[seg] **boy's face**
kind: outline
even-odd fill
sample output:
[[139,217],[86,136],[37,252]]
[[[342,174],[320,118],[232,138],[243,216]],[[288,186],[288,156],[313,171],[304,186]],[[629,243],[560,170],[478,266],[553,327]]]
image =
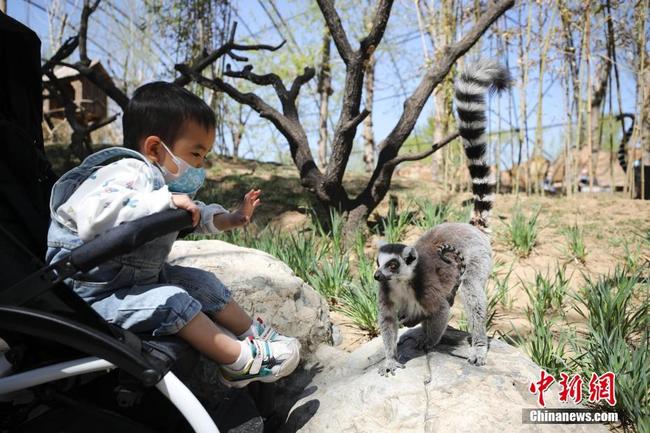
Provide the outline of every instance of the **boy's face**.
[[[212,148],[215,138],[215,131],[213,128],[207,129],[193,121],[188,121],[184,124],[181,132],[173,143],[165,143],[175,156],[183,160],[193,167],[200,168],[203,164],[204,160],[206,156]],[[144,155],[150,160],[164,166],[172,173],[176,173],[178,169],[169,154],[162,145],[159,137],[155,136],[149,136],[144,141],[141,148]]]

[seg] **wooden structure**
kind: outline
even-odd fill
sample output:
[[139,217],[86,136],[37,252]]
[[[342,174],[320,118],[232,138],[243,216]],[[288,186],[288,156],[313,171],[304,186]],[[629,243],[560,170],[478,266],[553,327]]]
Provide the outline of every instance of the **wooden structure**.
[[[107,116],[107,95],[99,88],[73,68],[66,66],[61,66],[54,69],[54,73],[62,86],[67,96],[71,97],[77,107],[77,116],[84,124],[104,120]],[[57,98],[51,97],[45,88],[43,96],[43,112],[46,119],[65,119],[64,106]],[[110,81],[110,77],[99,61],[94,61],[90,64],[90,68],[96,70]],[[49,81],[48,76],[43,76],[43,81]]]
[[[593,162],[594,186],[609,191],[621,190],[625,187],[626,174],[622,169],[618,162],[616,154],[608,151],[599,151],[592,154]],[[579,151],[572,150],[570,155],[572,167],[571,171],[577,169],[576,175],[583,179],[588,183],[589,165],[589,160],[590,156],[589,149],[585,147]],[[566,159],[563,152],[551,166],[549,172],[551,184],[557,187],[565,186],[565,173]],[[631,149],[632,157],[632,161],[640,158],[641,150],[636,148]]]

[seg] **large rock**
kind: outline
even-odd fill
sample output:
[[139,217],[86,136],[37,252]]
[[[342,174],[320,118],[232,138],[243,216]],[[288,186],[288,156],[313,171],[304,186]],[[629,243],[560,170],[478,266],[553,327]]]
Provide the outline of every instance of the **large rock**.
[[272,325],[282,333],[296,337],[301,341],[304,355],[309,353],[322,343],[331,343],[332,331],[327,303],[313,289],[296,276],[288,266],[273,256],[258,250],[240,247],[217,240],[204,240],[200,241],[179,241],[175,243],[169,258],[171,264],[196,267],[213,273],[230,289],[239,305],[253,317],[259,316]]
[[[491,340],[486,365],[481,367],[470,365],[466,360],[469,348],[467,340],[468,334],[449,328],[440,344],[432,351],[426,354],[416,350],[415,338],[423,331],[418,327],[402,333],[399,351],[407,367],[397,371],[395,376],[381,377],[376,370],[383,359],[383,347],[380,338],[374,339],[350,354],[329,346],[321,346],[307,366],[290,377],[278,397],[285,401],[287,421],[281,432],[370,432],[377,433],[442,432],[608,432],[604,425],[535,425],[522,423],[522,408],[537,408],[536,397],[528,389],[531,382],[539,379],[540,369],[520,351],[498,340]],[[545,394],[546,407],[576,407],[559,402],[557,395],[559,387],[556,382]]]

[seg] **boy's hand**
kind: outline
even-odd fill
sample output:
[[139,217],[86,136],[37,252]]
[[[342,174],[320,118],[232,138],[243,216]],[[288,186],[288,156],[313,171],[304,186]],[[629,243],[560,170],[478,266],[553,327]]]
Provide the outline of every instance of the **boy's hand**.
[[247,224],[250,222],[255,208],[260,205],[260,201],[259,197],[262,191],[258,189],[256,190],[251,190],[245,194],[244,199],[238,210],[231,214],[231,221],[234,226],[239,226]]
[[192,217],[192,224],[195,228],[199,224],[200,220],[200,210],[198,206],[192,201],[188,195],[182,194],[172,194],[172,201],[177,208],[185,210],[191,213]]

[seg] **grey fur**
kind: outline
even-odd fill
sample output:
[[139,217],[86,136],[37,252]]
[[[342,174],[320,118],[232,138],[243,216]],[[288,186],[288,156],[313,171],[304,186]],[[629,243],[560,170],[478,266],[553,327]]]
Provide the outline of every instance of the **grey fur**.
[[492,266],[490,242],[488,236],[488,218],[494,197],[494,186],[487,159],[485,96],[488,91],[502,91],[511,85],[511,78],[508,70],[495,61],[483,60],[464,68],[455,82],[455,101],[458,114],[458,125],[468,162],[474,196],[474,214],[469,223],[443,223],[424,234],[413,247],[400,244],[380,244],[375,279],[379,281],[379,325],[386,353],[386,362],[378,371],[383,375],[394,374],[396,368],[404,368],[397,357],[397,341],[398,321],[411,328],[421,322],[425,336],[419,345],[427,350],[438,344],[447,326],[450,310],[458,289],[468,319],[472,341],[468,362],[475,365],[485,365],[488,347],[486,331],[487,301],[485,290]]
[[465,223],[443,223],[424,234],[413,247],[400,244],[386,244],[380,248],[377,261],[379,265],[374,277],[379,281],[379,325],[385,348],[386,360],[379,370],[382,375],[393,374],[397,368],[403,368],[397,357],[397,334],[399,321],[410,328],[421,322],[424,332],[424,339],[418,344],[421,348],[427,350],[438,344],[447,326],[450,309],[458,289],[468,320],[472,336],[471,351],[468,361],[475,365],[483,365],[486,359],[487,349],[486,321],[487,315],[487,303],[485,288],[491,269],[491,250],[489,238],[476,227]]

